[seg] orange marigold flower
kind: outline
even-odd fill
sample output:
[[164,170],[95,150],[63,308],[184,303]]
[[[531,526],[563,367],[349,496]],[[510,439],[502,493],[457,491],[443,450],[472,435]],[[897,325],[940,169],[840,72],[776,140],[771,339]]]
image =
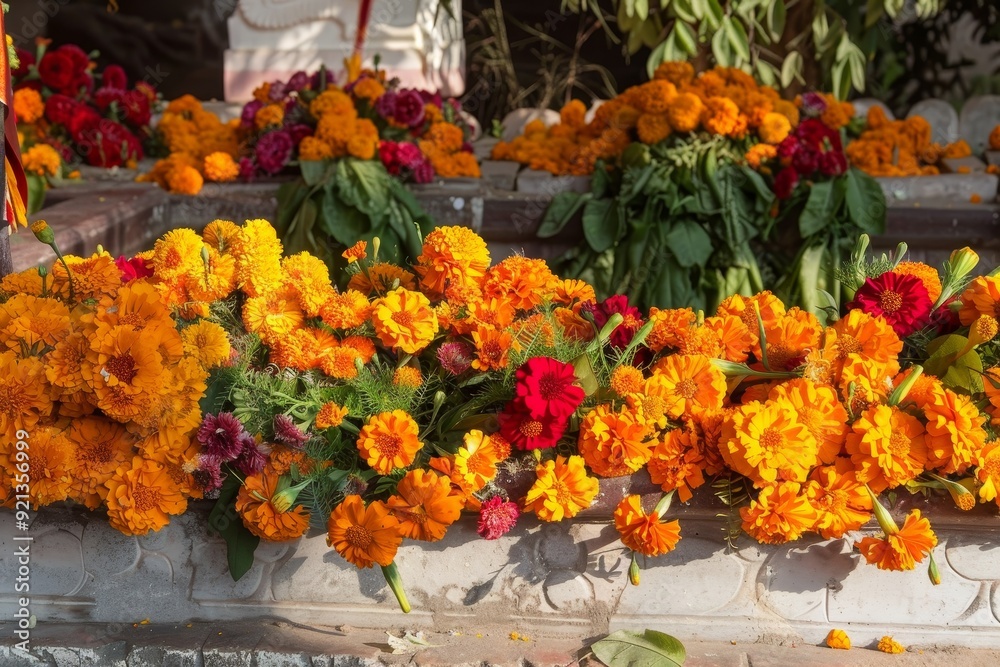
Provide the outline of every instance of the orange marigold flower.
[[374,291],[381,293],[388,292],[400,287],[413,291],[417,289],[417,285],[414,274],[395,265],[383,262],[378,262],[368,267],[367,275],[363,272],[359,272],[353,275],[349,281],[348,288],[365,294],[369,294]]
[[292,540],[302,536],[309,527],[309,514],[300,503],[294,506],[281,496],[288,482],[282,483],[281,476],[266,466],[262,472],[246,476],[235,501],[235,508],[242,520],[243,525],[253,534],[263,539],[274,542],[282,542]]
[[979,497],[983,502],[996,501],[1000,506],[1000,500],[998,492],[1000,488],[1000,439],[996,439],[986,443],[982,449],[976,453],[975,463],[976,467],[976,475],[981,485],[979,489]]
[[850,456],[860,481],[867,484],[877,492],[903,484],[913,479],[924,470],[927,454],[923,424],[913,416],[893,406],[875,405],[864,411],[853,425],[846,442],[846,452]]
[[974,278],[960,297],[962,305],[959,313],[959,317],[962,324],[967,326],[972,324],[980,315],[987,315],[1000,319],[1000,276],[979,276]]
[[698,128],[704,107],[701,99],[696,94],[684,92],[677,95],[670,103],[667,113],[667,118],[672,128],[681,133],[691,132]]
[[771,112],[764,115],[762,122],[758,129],[758,133],[762,141],[768,144],[775,146],[783,141],[788,135],[792,128],[790,121],[786,116],[780,113]]
[[634,551],[650,557],[662,555],[674,550],[680,538],[680,526],[677,520],[665,521],[655,512],[647,514],[641,505],[641,495],[628,495],[620,502],[614,513],[615,526],[621,537],[623,544]]
[[630,474],[637,471],[648,462],[652,454],[651,443],[646,442],[649,432],[649,427],[638,414],[627,408],[616,411],[609,405],[601,405],[587,414],[580,427],[578,445],[579,451],[587,465],[598,475],[606,477],[616,477]]
[[312,317],[317,317],[335,292],[332,286],[327,266],[321,259],[307,252],[303,252],[282,259],[281,264],[285,280],[285,286],[291,289],[298,298],[299,304],[307,316]]
[[345,337],[341,342],[340,346],[350,348],[356,351],[364,364],[369,363],[376,351],[375,345],[369,337],[357,335]]
[[508,354],[511,348],[516,345],[512,335],[509,331],[500,331],[491,326],[479,326],[471,333],[475,345],[477,356],[471,363],[473,368],[480,371],[500,370],[507,367],[508,362]]
[[55,176],[59,173],[62,163],[59,153],[53,148],[47,144],[40,143],[33,146],[25,151],[22,155],[22,163],[23,167],[26,172],[42,176]]
[[459,226],[437,227],[425,237],[422,252],[414,269],[421,279],[421,286],[430,296],[442,297],[449,286],[453,284],[466,285],[477,285],[481,282],[490,263],[490,255],[484,240],[469,228]]
[[558,281],[544,260],[527,258],[519,255],[513,255],[487,271],[483,286],[483,294],[486,299],[494,298],[508,302],[517,310],[529,310],[554,297]]
[[239,166],[230,154],[221,151],[217,151],[207,155],[204,160],[204,175],[207,180],[217,182],[234,182],[239,175]]
[[902,527],[896,532],[881,539],[866,537],[854,543],[869,564],[875,564],[878,569],[900,571],[911,570],[937,545],[937,539],[927,519],[921,516],[920,510],[914,509],[908,514]]
[[675,418],[685,415],[690,415],[700,410],[712,410],[721,408],[727,392],[727,387],[724,374],[712,364],[710,359],[703,355],[683,355],[679,354],[663,358],[654,368],[654,377],[652,381],[657,389],[657,395],[664,399],[667,414]]
[[423,383],[423,378],[419,368],[412,366],[403,366],[395,370],[392,383],[396,386],[414,389],[420,387]]
[[720,450],[723,457],[732,469],[748,477],[759,486],[781,480],[804,482],[809,471],[818,461],[818,443],[808,429],[801,423],[793,406],[786,398],[763,402],[752,402],[738,408],[725,420],[720,441]]
[[22,88],[14,91],[13,106],[14,111],[18,124],[22,126],[34,123],[43,117],[45,109],[45,105],[41,95],[38,91],[32,88]]
[[647,336],[645,343],[656,353],[668,348],[679,348],[686,333],[695,323],[697,318],[694,312],[691,308],[661,310],[654,307],[650,309],[649,320],[653,322],[653,328]]
[[169,522],[169,516],[183,513],[187,507],[187,501],[163,463],[136,456],[129,462],[119,467],[115,473],[105,484],[108,490],[106,501],[110,525],[126,535],[144,535],[151,531],[158,531]]
[[417,469],[408,472],[397,484],[396,493],[385,502],[389,511],[399,522],[399,531],[405,537],[427,541],[437,541],[444,537],[448,527],[458,519],[465,503],[464,497],[460,494],[453,494],[450,480],[434,472]]
[[385,504],[380,501],[374,501],[366,507],[360,495],[349,495],[331,513],[328,523],[328,533],[327,544],[334,549],[344,558],[359,568],[370,568],[376,563],[384,567],[391,564],[403,539],[398,520],[390,514]]
[[770,391],[768,397],[773,400],[786,399],[795,410],[799,420],[809,431],[819,444],[819,457],[821,462],[831,465],[841,453],[849,429],[847,425],[848,413],[840,402],[835,389],[827,385],[819,385],[805,378],[797,378],[777,385]]
[[836,649],[849,650],[851,647],[851,642],[849,637],[845,631],[837,629],[831,629],[827,636],[826,641],[828,647]]
[[662,114],[644,113],[638,118],[637,125],[637,132],[640,141],[651,146],[659,143],[669,137],[672,132],[672,128],[666,115]]
[[906,650],[904,646],[890,636],[886,635],[879,640],[877,647],[879,651],[890,654],[900,654],[905,652]]
[[641,371],[637,367],[626,365],[622,365],[615,369],[610,380],[610,388],[622,397],[629,396],[627,395],[640,392],[644,389],[645,383],[645,379]]
[[665,80],[671,82],[677,87],[681,87],[690,82],[694,77],[694,68],[688,61],[664,61],[656,69],[653,76],[654,80]]
[[360,240],[343,252],[342,256],[351,264],[367,257],[366,248],[367,250],[367,241],[363,240]]
[[471,430],[463,436],[463,444],[452,459],[451,477],[453,482],[459,486],[465,494],[470,495],[483,489],[497,474],[497,463],[509,456],[511,446],[497,434],[487,435],[478,430]]
[[308,136],[303,138],[299,145],[299,156],[301,161],[320,161],[333,158],[334,154],[333,147],[327,142],[315,136]]
[[927,458],[926,468],[937,469],[941,474],[962,473],[971,465],[974,454],[985,445],[986,433],[983,427],[986,420],[970,396],[958,394],[947,388],[940,388],[932,393],[932,400],[923,406],[924,415],[927,420],[926,432]]
[[333,402],[326,402],[321,407],[316,416],[314,424],[317,429],[337,428],[348,414],[348,409]]
[[72,484],[71,497],[91,509],[96,509],[102,502],[107,493],[107,489],[104,485],[114,474],[118,467],[132,459],[134,438],[126,430],[124,426],[107,418],[95,415],[73,420],[69,434],[69,440],[75,452],[75,465],[72,471]]
[[417,354],[431,342],[438,329],[437,319],[428,299],[421,293],[408,290],[400,287],[374,302],[372,323],[381,342],[387,347],[410,354]]
[[158,239],[154,244],[152,262],[156,277],[165,281],[173,281],[201,269],[201,250],[203,246],[202,240],[193,230],[181,228],[169,231]]
[[385,88],[376,78],[369,76],[364,76],[356,81],[350,92],[356,97],[369,100],[370,102],[374,102],[383,95],[385,94]]
[[560,111],[560,119],[561,123],[575,129],[582,128],[585,123],[586,107],[582,101],[574,99],[564,105]]
[[385,412],[370,417],[358,436],[357,447],[371,468],[381,474],[389,474],[395,469],[408,467],[414,460],[422,445],[419,439],[419,428],[415,420],[407,412],[400,410]]
[[688,429],[675,429],[668,432],[653,450],[652,456],[647,465],[651,480],[666,492],[677,490],[679,499],[683,502],[688,502],[692,496],[692,490],[704,484],[705,479],[701,465],[703,457],[697,443],[698,437],[697,433]]
[[739,110],[738,106],[729,98],[717,96],[711,96],[704,100],[704,108],[701,119],[704,129],[711,133],[726,136],[732,135],[738,126]]
[[833,325],[832,330],[836,335],[828,338],[827,343],[835,352],[834,372],[838,377],[842,374],[844,366],[858,360],[871,362],[884,369],[886,375],[895,375],[899,368],[897,356],[902,350],[903,343],[889,324],[881,317],[873,316],[853,308],[846,316],[840,319]]
[[536,471],[537,478],[525,497],[525,511],[533,511],[542,521],[558,521],[576,516],[580,511],[589,507],[599,490],[598,479],[587,476],[583,458],[575,455],[569,457],[559,456],[554,460],[549,460],[537,466]]
[[341,346],[322,351],[319,358],[319,366],[324,373],[336,379],[352,379],[357,377],[358,371],[356,362],[360,357],[359,353],[353,348]]
[[781,544],[796,540],[816,524],[817,512],[806,497],[800,493],[801,486],[798,482],[785,481],[777,484],[765,486],[750,506],[740,508],[743,530],[761,543],[770,544]]
[[744,157],[748,165],[755,170],[760,168],[761,164],[774,159],[777,155],[777,149],[773,146],[765,143],[753,145],[747,152]]
[[196,168],[186,165],[179,165],[167,171],[166,178],[166,183],[168,191],[174,193],[188,195],[194,195],[199,193],[204,184],[204,179],[200,172]]
[[596,302],[596,295],[593,287],[587,283],[581,280],[569,279],[565,279],[557,282],[555,286],[555,292],[553,296],[553,301],[566,306],[571,307],[574,312],[578,312],[582,305],[587,303]]
[[804,492],[810,503],[817,510],[817,520],[813,529],[825,539],[834,539],[842,537],[846,532],[859,529],[871,519],[872,503],[870,496],[862,483],[858,481],[851,460],[839,456],[832,465],[820,466],[813,471],[804,487]]
[[253,297],[266,295],[282,286],[283,276],[280,262],[283,251],[283,247],[274,229],[268,221],[261,219],[247,220],[232,245],[231,253],[236,261],[237,282],[247,295]]
[[774,326],[787,313],[784,304],[769,291],[763,291],[751,297],[744,297],[740,295],[734,295],[727,298],[720,304],[716,314],[720,316],[729,315],[740,317],[750,332],[755,332],[759,331],[757,312],[759,311],[766,331]]
[[320,308],[320,316],[324,323],[334,329],[351,329],[361,325],[370,317],[372,306],[364,294],[351,288],[346,291],[329,294],[326,303]]
[[[33,508],[37,510],[39,507],[64,500],[69,496],[74,481],[73,474],[76,467],[76,458],[73,444],[64,431],[54,427],[31,428],[29,435],[29,457],[28,461],[30,480],[29,497]],[[23,438],[13,438],[5,441],[5,446],[10,444],[9,455],[13,461],[13,443]]]
[[936,302],[942,291],[942,285],[938,271],[934,268],[922,262],[905,261],[897,264],[892,273],[903,275],[911,275],[918,278],[927,290],[930,299],[932,303]]
[[1000,150],[1000,124],[996,125],[990,133],[988,142],[991,149],[994,150]]

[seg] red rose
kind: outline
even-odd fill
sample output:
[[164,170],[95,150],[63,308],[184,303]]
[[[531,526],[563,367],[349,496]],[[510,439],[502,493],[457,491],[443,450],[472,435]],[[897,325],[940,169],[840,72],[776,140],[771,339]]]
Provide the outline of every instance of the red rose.
[[71,44],[67,44],[58,48],[57,50],[70,58],[76,73],[80,73],[86,71],[90,64],[90,60],[89,55],[78,46]]
[[58,94],[53,94],[45,101],[45,116],[48,121],[55,124],[68,125],[80,104],[74,100],[64,95]]
[[127,88],[127,77],[123,68],[118,65],[109,65],[104,70],[102,74],[102,87],[123,90]]
[[575,384],[576,378],[574,366],[549,357],[535,357],[526,361],[516,372],[515,394],[533,418],[543,420],[548,419],[565,420],[572,415],[585,398],[585,391]]
[[774,190],[777,197],[782,200],[790,198],[799,181],[799,175],[794,168],[789,167],[782,170],[776,175],[774,185]]
[[904,338],[928,324],[931,314],[932,303],[926,289],[921,280],[913,276],[887,272],[874,279],[868,278],[856,293],[854,301],[847,305],[851,309],[857,308],[870,315],[883,317],[892,327],[900,338]]
[[563,435],[567,425],[567,421],[551,418],[537,419],[533,418],[522,401],[516,399],[506,405],[505,410],[498,415],[501,436],[514,447],[521,450],[529,450],[553,447]]
[[72,58],[59,50],[46,52],[38,66],[39,75],[44,85],[52,89],[60,91],[71,85],[77,73]]

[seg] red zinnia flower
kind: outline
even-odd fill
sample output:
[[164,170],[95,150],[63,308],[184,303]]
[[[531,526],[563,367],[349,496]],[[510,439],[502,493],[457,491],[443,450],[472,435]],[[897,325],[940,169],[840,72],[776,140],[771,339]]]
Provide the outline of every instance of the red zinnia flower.
[[121,274],[121,279],[124,284],[136,279],[152,276],[154,271],[149,267],[144,259],[140,257],[135,257],[128,259],[121,255],[114,261]]
[[516,372],[517,385],[515,391],[516,395],[523,403],[532,417],[543,420],[550,417],[559,420],[564,420],[572,414],[585,398],[585,391],[575,384],[576,377],[573,365],[548,357],[535,357],[526,361]]
[[549,416],[538,419],[533,417],[521,399],[516,399],[507,404],[505,410],[498,415],[501,436],[514,447],[521,450],[529,450],[546,448],[554,446],[564,433],[567,425],[567,420],[554,418]]
[[874,279],[868,278],[856,293],[854,301],[847,305],[850,309],[857,308],[873,316],[881,316],[889,323],[900,338],[904,338],[927,324],[931,314],[932,303],[926,288],[920,280],[913,276],[887,272]]
[[614,295],[597,305],[587,304],[592,311],[596,325],[600,329],[604,326],[613,314],[621,314],[624,318],[622,323],[613,331],[610,337],[610,343],[617,348],[624,348],[630,343],[635,334],[644,324],[641,311],[634,306],[629,306],[627,295]]
[[488,540],[495,540],[507,533],[513,528],[519,515],[519,511],[516,503],[503,500],[502,496],[494,496],[481,504],[477,531],[479,535]]

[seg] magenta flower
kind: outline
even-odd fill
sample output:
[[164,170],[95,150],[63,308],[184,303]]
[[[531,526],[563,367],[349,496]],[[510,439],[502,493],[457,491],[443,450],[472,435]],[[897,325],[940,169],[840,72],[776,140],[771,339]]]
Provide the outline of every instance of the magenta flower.
[[206,415],[197,433],[197,439],[203,446],[206,454],[221,461],[231,460],[240,454],[242,447],[241,438],[245,433],[243,425],[232,413],[224,412],[215,415]]
[[263,171],[269,174],[275,174],[281,171],[287,164],[291,158],[294,146],[291,136],[286,131],[276,131],[265,134],[258,140],[255,150],[256,162]]
[[517,506],[514,502],[506,501],[500,496],[494,496],[482,503],[479,516],[477,531],[480,536],[487,540],[494,540],[501,537],[513,528],[520,513]]

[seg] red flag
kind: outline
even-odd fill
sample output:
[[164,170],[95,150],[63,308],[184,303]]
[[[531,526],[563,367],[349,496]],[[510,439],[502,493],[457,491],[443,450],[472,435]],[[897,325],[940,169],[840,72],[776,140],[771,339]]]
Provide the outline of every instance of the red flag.
[[26,203],[28,198],[26,177],[20,160],[19,145],[16,128],[16,120],[12,111],[13,95],[11,70],[3,12],[0,10],[0,39],[3,43],[0,49],[0,112],[3,118],[4,132],[4,174],[5,178],[4,189],[5,218],[12,228],[27,224]]

